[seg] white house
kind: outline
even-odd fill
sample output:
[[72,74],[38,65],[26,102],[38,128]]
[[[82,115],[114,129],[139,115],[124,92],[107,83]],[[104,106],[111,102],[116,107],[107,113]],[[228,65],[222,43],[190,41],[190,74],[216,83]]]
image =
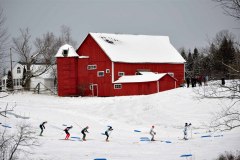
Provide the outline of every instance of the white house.
[[[33,90],[37,87],[38,84],[40,84],[40,89],[43,90],[49,89],[52,90],[56,87],[55,80],[56,82],[54,74],[56,66],[52,66],[54,67],[50,67],[46,72],[41,75],[40,76],[31,78],[30,85],[30,89]],[[26,69],[26,65],[23,63],[19,62],[15,64],[12,70],[13,82],[14,90],[22,89],[22,82],[24,66]],[[41,68],[45,67],[45,65],[41,64],[35,64],[31,66],[31,72],[36,72]],[[1,84],[2,90],[6,90],[7,80],[7,75],[6,75],[1,78]]]

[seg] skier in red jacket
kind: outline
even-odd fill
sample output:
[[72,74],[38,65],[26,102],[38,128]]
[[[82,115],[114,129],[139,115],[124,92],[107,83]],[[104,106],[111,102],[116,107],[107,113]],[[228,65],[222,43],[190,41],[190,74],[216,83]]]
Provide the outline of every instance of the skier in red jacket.
[[70,135],[70,133],[68,132],[71,128],[72,130],[72,126],[68,127],[67,126],[64,130],[66,134],[65,140],[69,139]]

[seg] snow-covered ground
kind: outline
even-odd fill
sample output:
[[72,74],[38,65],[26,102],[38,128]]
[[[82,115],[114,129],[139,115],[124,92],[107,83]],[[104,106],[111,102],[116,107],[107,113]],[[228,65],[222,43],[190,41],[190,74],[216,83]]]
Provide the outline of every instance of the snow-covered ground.
[[[240,127],[229,132],[214,132],[208,133],[209,129],[204,125],[209,123],[214,112],[219,111],[224,105],[226,106],[232,102],[225,99],[200,99],[195,93],[192,88],[180,88],[151,95],[118,97],[60,97],[52,95],[39,95],[31,93],[19,92],[0,99],[0,107],[3,109],[8,102],[8,107],[17,105],[13,113],[22,116],[18,118],[12,114],[5,118],[0,115],[0,122],[12,126],[8,130],[13,130],[16,124],[22,121],[29,123],[40,133],[39,124],[44,121],[48,121],[42,137],[36,135],[39,139],[41,145],[33,150],[35,154],[31,155],[31,159],[40,159],[44,160],[48,159],[55,160],[92,160],[96,158],[105,158],[109,160],[118,160],[122,159],[127,160],[137,159],[148,160],[156,159],[169,160],[186,159],[179,156],[183,154],[193,154],[187,159],[199,160],[207,160],[216,158],[221,153],[225,151],[237,151],[240,147]],[[83,127],[89,126],[89,134],[87,134],[87,141],[83,142],[81,141],[65,140],[64,125],[73,126],[73,130],[70,130],[71,136],[82,136],[80,132]],[[148,133],[153,124],[157,133],[155,142],[140,141],[140,137],[151,137]],[[182,140],[183,136],[183,127],[186,122],[192,122],[192,130],[189,130],[189,134],[190,140],[186,141]],[[110,136],[110,142],[105,142],[105,136],[101,134],[106,130],[108,125],[111,125],[114,129]],[[204,138],[200,137],[206,135],[212,135],[212,137]],[[23,117],[31,117],[28,119],[23,119]],[[134,132],[134,130],[139,130],[142,132]],[[0,125],[2,131],[5,128]],[[168,144],[164,141],[172,141]],[[224,135],[219,137],[213,136]]]

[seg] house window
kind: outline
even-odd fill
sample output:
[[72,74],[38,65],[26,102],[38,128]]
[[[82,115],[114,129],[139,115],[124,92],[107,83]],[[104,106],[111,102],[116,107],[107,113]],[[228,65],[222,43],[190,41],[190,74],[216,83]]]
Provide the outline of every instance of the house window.
[[20,84],[22,87],[22,79],[20,79]]
[[124,76],[126,74],[123,72],[118,72],[118,76]]
[[104,71],[98,71],[97,74],[98,77],[104,77]]
[[5,86],[5,80],[3,80],[2,85]]
[[17,73],[20,74],[21,72],[21,68],[19,67],[17,67]]
[[122,84],[114,84],[114,89],[121,89],[122,88]]
[[97,69],[97,65],[88,65],[87,68],[87,70],[93,70]]
[[174,77],[174,73],[172,72],[168,72],[169,75],[173,77]]
[[110,69],[106,69],[106,73],[110,73]]

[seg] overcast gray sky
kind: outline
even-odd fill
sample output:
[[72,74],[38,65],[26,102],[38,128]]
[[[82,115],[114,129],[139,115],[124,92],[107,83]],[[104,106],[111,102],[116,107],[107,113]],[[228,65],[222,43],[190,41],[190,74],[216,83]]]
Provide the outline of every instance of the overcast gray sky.
[[181,47],[189,48],[193,49],[195,47],[203,47],[208,44],[208,40],[214,38],[217,32],[226,29],[235,34],[239,40],[240,34],[239,24],[240,22],[236,21],[231,17],[224,15],[222,9],[218,6],[218,4],[209,0],[0,0],[0,6],[4,9],[4,13],[7,19],[6,25],[12,38],[18,36],[19,28],[24,28],[29,27],[33,38],[40,36],[48,31],[54,32],[55,34],[59,34],[61,25],[66,25],[70,27],[72,31],[73,37],[77,42],[79,46],[89,32],[123,33],[134,34],[157,35],[165,35],[170,37],[170,41],[177,49]]

